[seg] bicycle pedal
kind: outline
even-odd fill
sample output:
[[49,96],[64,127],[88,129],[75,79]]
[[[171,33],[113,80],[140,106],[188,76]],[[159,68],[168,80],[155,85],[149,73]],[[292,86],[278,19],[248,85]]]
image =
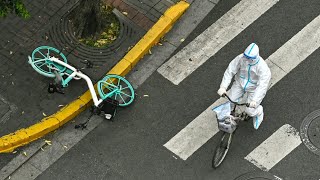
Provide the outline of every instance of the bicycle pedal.
[[253,118],[247,115],[244,117],[244,121],[248,121]]
[[55,91],[55,85],[53,83],[49,83],[48,92],[50,93],[54,93]]
[[63,88],[56,87],[55,93],[56,92],[61,94],[65,94],[63,90],[61,89]]
[[57,85],[53,83],[49,83],[48,90],[49,93],[55,93],[56,92],[61,94],[65,94],[62,89],[62,88],[57,86]]

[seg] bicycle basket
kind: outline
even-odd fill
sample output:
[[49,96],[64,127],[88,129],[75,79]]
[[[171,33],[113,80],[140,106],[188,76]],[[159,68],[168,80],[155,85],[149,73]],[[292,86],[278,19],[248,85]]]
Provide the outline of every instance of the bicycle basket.
[[222,104],[212,109],[216,114],[218,122],[218,126],[219,130],[229,133],[231,133],[235,131],[237,125],[233,118],[230,114],[231,110],[231,103],[229,102]]
[[101,109],[104,113],[105,114],[105,118],[109,120],[113,120],[111,119],[116,115],[116,111],[119,104],[120,103],[116,100],[112,99],[108,97],[109,98],[104,99],[102,103]]
[[231,119],[234,117],[230,117],[228,118],[223,121],[218,121],[218,129],[225,132],[229,133],[233,133],[236,129],[237,125],[235,121]]

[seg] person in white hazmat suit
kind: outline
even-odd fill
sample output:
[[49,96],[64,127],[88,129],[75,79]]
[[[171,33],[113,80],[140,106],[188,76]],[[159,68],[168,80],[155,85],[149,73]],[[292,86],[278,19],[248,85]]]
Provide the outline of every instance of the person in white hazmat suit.
[[217,93],[221,96],[227,93],[226,91],[231,82],[232,78],[235,76],[233,85],[228,93],[228,97],[229,96],[232,101],[236,101],[246,93],[248,93],[247,103],[251,104],[244,110],[249,116],[253,117],[253,125],[255,129],[258,129],[263,120],[264,115],[263,108],[260,104],[265,96],[268,89],[271,76],[271,72],[267,64],[259,54],[259,49],[258,44],[252,43],[245,49],[244,53],[239,55],[232,60],[229,65],[225,72],[221,83],[220,88]]

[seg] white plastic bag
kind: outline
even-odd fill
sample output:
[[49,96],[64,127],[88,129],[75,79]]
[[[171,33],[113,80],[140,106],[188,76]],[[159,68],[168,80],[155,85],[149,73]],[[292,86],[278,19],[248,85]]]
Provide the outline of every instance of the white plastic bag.
[[230,117],[231,109],[231,104],[229,101],[225,103],[213,108],[212,110],[217,114],[217,117],[219,121],[224,121],[225,119]]
[[229,102],[227,102],[225,103],[213,108],[212,110],[216,113],[218,121],[218,129],[225,132],[229,133],[233,133],[235,131],[237,124],[234,120],[234,118],[231,114],[230,116],[231,110],[231,103]]

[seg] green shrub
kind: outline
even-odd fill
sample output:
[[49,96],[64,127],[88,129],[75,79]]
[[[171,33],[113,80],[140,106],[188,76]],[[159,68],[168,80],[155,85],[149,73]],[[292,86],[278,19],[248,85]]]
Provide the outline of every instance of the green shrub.
[[5,17],[10,13],[14,13],[20,17],[27,18],[31,17],[30,16],[30,15],[22,1],[23,0],[0,0],[0,17]]

